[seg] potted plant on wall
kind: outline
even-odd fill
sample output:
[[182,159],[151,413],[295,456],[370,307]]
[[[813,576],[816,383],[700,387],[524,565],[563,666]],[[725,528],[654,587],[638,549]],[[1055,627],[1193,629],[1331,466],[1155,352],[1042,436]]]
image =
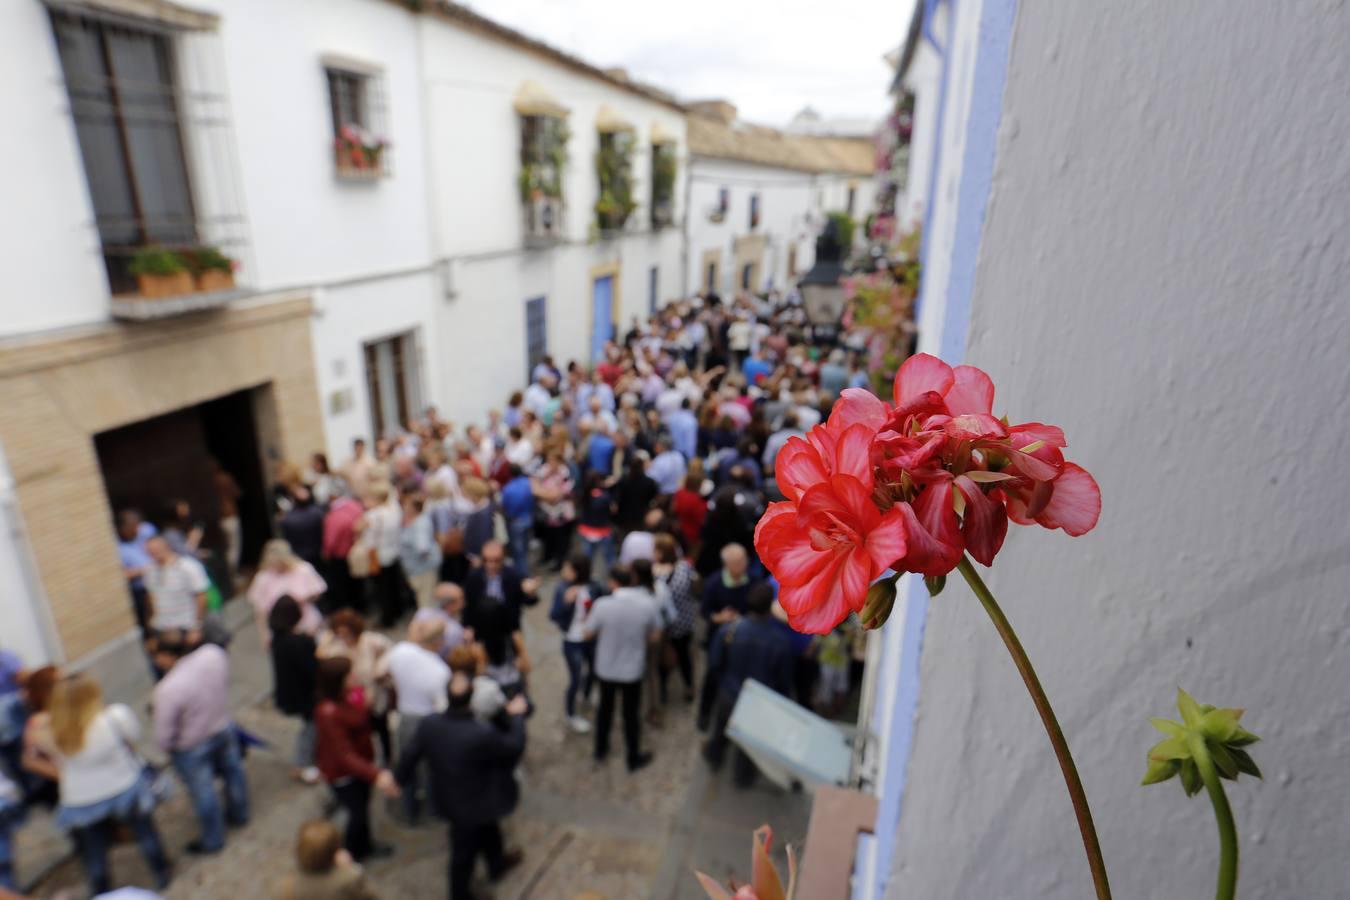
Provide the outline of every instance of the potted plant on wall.
[[234,272],[237,266],[237,261],[223,254],[215,246],[198,246],[184,255],[194,276],[197,292],[208,292],[229,290],[235,287]]
[[632,157],[634,140],[631,134],[619,132],[601,133],[595,161],[600,193],[594,207],[597,225],[602,234],[622,230],[637,204],[633,197]]
[[194,282],[186,260],[177,252],[159,245],[152,245],[137,250],[128,267],[128,272],[137,278],[139,294],[145,299],[159,299],[193,293]]

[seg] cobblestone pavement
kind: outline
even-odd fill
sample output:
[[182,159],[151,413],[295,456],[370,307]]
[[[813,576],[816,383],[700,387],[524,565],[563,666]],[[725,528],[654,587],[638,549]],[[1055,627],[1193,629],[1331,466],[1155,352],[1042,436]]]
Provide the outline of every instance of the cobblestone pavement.
[[[726,772],[712,776],[701,762],[692,706],[684,703],[677,674],[663,728],[644,728],[644,746],[656,752],[654,765],[634,775],[627,772],[619,752],[599,768],[591,760],[591,737],[572,734],[563,722],[562,693],[566,678],[558,634],[542,604],[526,613],[526,639],[535,666],[530,690],[538,709],[529,722],[520,807],[506,823],[508,842],[525,848],[525,863],[492,890],[497,900],[570,900],[588,891],[607,900],[689,900],[704,897],[691,873],[698,867],[719,878],[749,875],[751,830],[766,821],[775,825],[778,846],[805,838],[810,798],[781,792],[763,783],[744,792],[733,788]],[[297,726],[269,706],[270,668],[252,627],[245,627],[231,648],[237,721],[272,744],[249,754],[247,765],[253,811],[250,825],[231,833],[225,852],[203,860],[188,856],[182,849],[196,834],[196,823],[182,791],[157,811],[157,822],[177,869],[168,898],[272,897],[279,878],[293,867],[293,839],[301,822],[325,814],[326,790],[293,782],[288,761]],[[396,847],[396,856],[368,867],[374,882],[386,898],[444,897],[447,892],[447,831],[442,825],[411,829],[399,827],[383,799],[376,799],[373,822],[376,839]],[[66,844],[40,819],[27,828],[17,850],[22,876],[33,878],[33,857],[60,855]],[[115,882],[148,885],[150,880],[133,845],[116,848],[112,862]],[[68,858],[42,879],[40,896],[84,884],[78,863]],[[621,746],[618,722],[613,739]]]

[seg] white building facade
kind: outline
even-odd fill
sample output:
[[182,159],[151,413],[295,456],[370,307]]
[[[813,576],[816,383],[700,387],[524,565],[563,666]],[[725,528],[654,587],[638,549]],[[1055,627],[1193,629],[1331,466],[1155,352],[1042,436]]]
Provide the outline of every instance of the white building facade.
[[[0,327],[0,385],[9,401],[0,429],[7,514],[3,558],[30,563],[31,572],[16,568],[5,617],[33,659],[86,659],[119,648],[135,652],[133,623],[111,526],[114,510],[135,506],[156,519],[179,496],[209,522],[208,543],[223,542],[209,462],[214,459],[243,487],[244,561],[270,536],[268,491],[281,462],[304,464],[315,450],[345,458],[352,440],[387,433],[433,404],[459,422],[480,418],[526,382],[527,365],[544,353],[587,362],[617,329],[683,290],[683,216],[687,154],[683,109],[667,96],[581,62],[448,3],[414,9],[394,0],[209,0],[191,8],[157,0],[17,0],[0,10],[0,68],[23,139],[0,146],[0,162],[24,176],[7,190],[0,265],[13,274]],[[530,229],[521,181],[527,117],[543,102],[569,127],[558,217],[543,236]],[[233,262],[229,285],[187,272],[159,273],[173,288],[154,300],[140,274],[147,245],[189,249],[194,260],[218,252]],[[598,221],[597,149],[623,147],[625,219]]]
[[[528,372],[541,355],[590,363],[608,338],[682,291],[684,184],[688,168],[684,112],[672,99],[595,68],[457,7],[419,17],[419,36],[430,173],[431,226],[443,288],[436,312],[445,377],[434,397],[451,420],[480,419],[489,406],[501,406],[510,392],[528,384]],[[522,197],[523,145],[540,121],[567,132],[558,196]],[[602,143],[628,146],[632,209],[622,227],[600,227],[595,207],[602,193],[595,159]],[[674,161],[674,172],[660,203],[653,192],[657,153]],[[536,204],[548,204],[550,221],[530,221]]]
[[867,216],[873,211],[876,191],[870,138],[832,138],[788,134],[735,122],[735,109],[725,102],[694,104],[689,119],[690,165],[688,196],[686,285],[688,293],[707,292],[729,297],[741,292],[789,291],[814,262],[815,241],[830,213],[847,213],[855,222],[855,239],[860,241]]

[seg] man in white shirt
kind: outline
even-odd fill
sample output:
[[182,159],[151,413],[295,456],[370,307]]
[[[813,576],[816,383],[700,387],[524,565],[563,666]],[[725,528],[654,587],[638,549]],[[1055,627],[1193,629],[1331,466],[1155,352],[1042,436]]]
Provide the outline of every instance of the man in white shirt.
[[585,629],[586,638],[596,640],[594,671],[600,683],[600,699],[596,718],[594,755],[597,762],[603,762],[608,754],[616,695],[621,695],[628,769],[631,773],[651,763],[652,755],[640,751],[641,725],[640,706],[642,681],[645,670],[648,644],[659,639],[661,628],[660,612],[648,592],[632,587],[632,574],[623,566],[615,566],[610,573],[611,595],[597,601],[592,608]]
[[647,468],[647,474],[657,485],[663,495],[673,496],[683,484],[687,469],[685,457],[673,448],[673,441],[669,435],[663,434],[657,438],[655,445],[656,454]]
[[211,583],[204,568],[198,560],[176,554],[162,536],[155,536],[146,542],[145,548],[153,563],[144,571],[143,578],[148,595],[148,618],[152,632],[180,629],[188,633],[188,643],[197,643],[207,609],[207,591]]
[[[387,652],[377,669],[377,677],[388,677],[396,691],[399,717],[397,739],[400,750],[410,745],[419,726],[426,717],[444,711],[448,704],[447,688],[451,677],[451,670],[440,654],[445,632],[444,623],[433,619],[424,619],[410,624],[407,640],[398,643]],[[421,816],[423,777],[420,771],[414,774],[412,783],[405,786],[402,796],[403,810],[410,824],[416,824]]]
[[537,416],[542,417],[544,409],[552,397],[556,379],[549,372],[528,386],[524,394],[524,405]]

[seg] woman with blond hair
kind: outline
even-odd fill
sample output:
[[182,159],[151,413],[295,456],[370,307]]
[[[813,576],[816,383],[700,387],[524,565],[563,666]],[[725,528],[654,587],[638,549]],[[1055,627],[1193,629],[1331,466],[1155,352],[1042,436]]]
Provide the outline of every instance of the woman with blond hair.
[[263,647],[270,646],[271,636],[268,620],[272,608],[282,596],[290,596],[300,605],[301,621],[298,631],[311,635],[317,634],[323,620],[317,604],[327,589],[327,584],[311,564],[296,556],[286,540],[274,539],[265,543],[257,572],[248,590],[247,596],[253,608]]
[[40,749],[57,764],[60,799],[56,820],[62,830],[74,831],[93,896],[105,893],[112,887],[107,857],[114,823],[123,823],[131,829],[159,889],[168,885],[172,872],[151,815],[156,802],[152,788],[153,778],[133,746],[140,736],[140,725],[132,711],[124,704],[103,705],[101,689],[91,677],[80,672],[63,678],[53,686],[49,707],[50,744]]

